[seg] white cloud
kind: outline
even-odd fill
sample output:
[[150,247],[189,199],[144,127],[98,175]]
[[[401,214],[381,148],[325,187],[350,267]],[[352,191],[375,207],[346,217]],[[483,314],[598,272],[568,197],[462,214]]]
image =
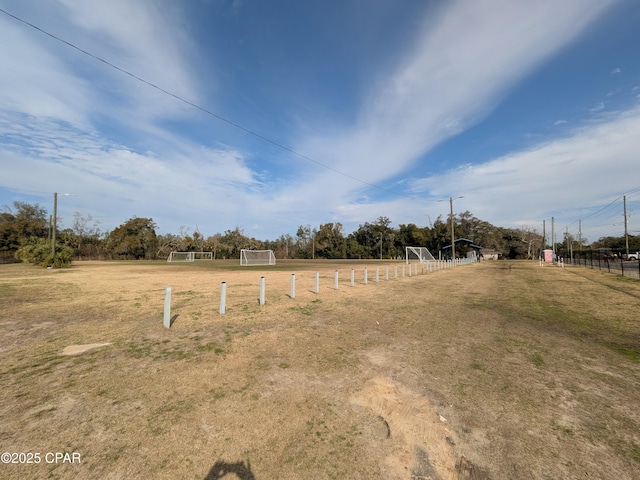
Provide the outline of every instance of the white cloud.
[[[0,22],[2,37],[0,44],[0,63],[3,67],[0,77],[0,108],[18,111],[37,117],[54,117],[76,125],[87,124],[87,113],[90,109],[91,87],[86,81],[74,75],[61,59],[40,46],[31,33],[26,31],[11,20],[1,17]],[[46,77],[46,82],[41,81]]]
[[612,70],[611,74],[618,74],[622,72],[623,71],[619,68],[617,67]]
[[[79,125],[106,119],[140,130],[153,130],[155,122],[170,118],[174,120],[195,114],[191,107],[79,51],[25,25],[3,16],[0,20],[2,39],[0,43],[0,61],[8,67],[0,78],[3,94],[0,100],[1,106],[39,117],[48,116]],[[189,64],[194,47],[180,25],[180,11],[168,3],[161,9],[156,2],[115,0],[107,2],[96,0],[61,0],[51,3],[38,3],[36,10],[28,1],[23,7],[32,6],[24,14],[27,21],[36,16],[39,27],[93,55],[178,96],[197,102],[200,97],[200,85],[194,80]]]
[[[403,197],[381,202],[362,194],[390,196],[369,187],[402,174],[425,152],[484,118],[523,77],[577,38],[614,0],[517,1],[507,0],[442,2],[436,11],[430,11],[414,44],[389,75],[378,77],[362,97],[357,124],[329,126],[290,143],[300,152],[366,183],[292,157],[289,174],[278,178],[250,169],[246,150],[221,146],[197,146],[182,133],[169,131],[160,124],[160,120],[183,120],[195,111],[150,87],[58,43],[0,18],[0,62],[13,68],[0,75],[0,108],[5,111],[0,126],[6,130],[3,153],[12,168],[2,181],[18,187],[79,193],[78,202],[112,220],[110,228],[124,221],[123,214],[153,217],[164,231],[175,231],[180,224],[206,223],[230,228],[245,221],[271,236],[288,231],[300,224],[334,221],[361,223],[385,214],[397,222],[424,222],[425,208]],[[180,26],[180,11],[163,11],[153,2],[61,0],[69,17],[54,15],[44,26],[97,55],[176,94],[198,102],[201,87],[191,74],[191,42]],[[580,150],[580,143],[567,140],[527,152],[414,183],[442,198],[459,191],[474,214],[491,219],[517,222],[527,203],[519,203],[519,208],[494,210],[501,197],[522,191],[521,198],[537,206],[534,186],[555,185],[567,165],[581,165],[568,152],[575,150],[591,164],[601,165],[595,154],[603,151],[591,142],[592,152]],[[100,119],[130,134],[130,144],[94,132]],[[56,2],[41,7],[48,12],[57,12]]]
[[[637,139],[640,135],[640,107],[613,116],[603,122],[577,129],[568,137],[539,145],[527,151],[513,153],[486,163],[453,170],[440,175],[414,181],[413,186],[416,192],[427,192],[434,197],[445,196],[452,191],[461,192],[465,195],[464,207],[480,218],[502,225],[515,225],[532,221],[539,223],[555,214],[558,221],[567,224],[577,222],[579,212],[590,211],[639,186],[638,176],[627,174],[637,169]],[[592,228],[592,236],[598,237],[602,232],[593,228],[585,221],[582,228],[586,231]]]
[[[527,2],[499,0],[448,2],[440,11],[424,19],[423,33],[397,70],[372,88],[362,108],[359,122],[356,126],[301,140],[298,149],[337,169],[371,183],[376,183],[403,171],[420,156],[440,142],[455,135],[486,116],[514,84],[577,37],[612,1],[584,0]],[[353,181],[345,179],[337,181],[347,192],[353,188]]]
[[[425,18],[421,34],[397,69],[373,86],[364,100],[358,124],[350,128],[343,125],[300,140],[296,149],[346,174],[344,176],[306,164],[308,171],[314,173],[313,178],[293,188],[293,198],[308,198],[308,205],[321,204],[329,212],[346,212],[360,204],[359,195],[363,190],[376,191],[366,184],[377,184],[402,173],[421,156],[438,144],[476,123],[489,113],[518,81],[577,38],[614,1],[584,0],[530,2],[506,0],[456,1],[441,5],[441,9]],[[356,177],[365,183],[347,177]]]

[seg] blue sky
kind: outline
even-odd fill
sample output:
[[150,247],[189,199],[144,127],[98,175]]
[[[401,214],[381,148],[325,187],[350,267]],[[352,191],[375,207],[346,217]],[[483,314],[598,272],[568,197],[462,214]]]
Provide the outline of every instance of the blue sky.
[[394,225],[412,223],[422,226],[449,212],[449,197],[455,197],[454,212],[467,211],[498,226],[538,228],[555,217],[556,232],[579,232],[591,242],[601,236],[624,234],[622,195],[626,195],[630,233],[640,234],[640,3],[635,0],[485,0],[463,1],[393,0],[268,1],[228,0],[189,1],[131,0],[0,0],[1,9],[78,48],[74,48],[0,11],[0,206],[23,200],[52,210],[53,192],[75,194],[58,198],[62,227],[71,227],[74,211],[98,220],[103,231],[112,229],[133,216],[154,218],[160,233],[199,230],[206,236],[239,226],[247,235],[266,240],[296,232],[298,226],[341,221],[346,234],[382,215],[390,218]]

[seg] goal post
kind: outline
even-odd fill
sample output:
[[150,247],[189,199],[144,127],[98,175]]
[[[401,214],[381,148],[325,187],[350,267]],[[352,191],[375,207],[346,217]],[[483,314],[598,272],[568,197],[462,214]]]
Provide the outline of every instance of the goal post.
[[182,252],[172,251],[169,255],[167,261],[171,263],[172,262],[194,262],[195,259],[194,252]]
[[254,265],[258,266],[265,265],[276,265],[276,259],[274,254],[272,250],[260,250],[242,249],[240,253],[240,266],[250,266]]
[[406,263],[415,262],[419,262],[424,265],[431,261],[436,260],[426,247],[418,247],[410,246],[406,248]]
[[202,252],[190,252],[193,253],[194,259],[195,261],[202,260],[212,260],[214,259],[213,252],[206,252],[200,251]]

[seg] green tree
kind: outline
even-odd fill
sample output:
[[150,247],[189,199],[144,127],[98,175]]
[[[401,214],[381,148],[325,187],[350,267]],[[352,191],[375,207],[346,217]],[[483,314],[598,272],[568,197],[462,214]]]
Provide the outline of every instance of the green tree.
[[430,252],[438,259],[438,252],[442,251],[445,246],[451,246],[451,238],[450,225],[446,222],[443,221],[442,216],[438,216],[431,229],[431,237],[427,246]]
[[46,239],[49,233],[47,214],[46,210],[38,204],[32,205],[17,201],[13,203],[14,210],[6,205],[0,215],[0,261],[8,261],[14,257],[16,252],[25,242],[29,242],[32,237]]
[[315,236],[316,256],[332,259],[346,258],[346,241],[342,231],[343,227],[341,223],[328,223],[326,224],[322,224]]
[[220,249],[223,258],[239,258],[241,249],[246,248],[256,248],[259,246],[255,240],[251,239],[244,235],[244,231],[237,225],[234,230],[227,230],[219,237],[220,241]]
[[106,242],[107,249],[115,258],[126,259],[154,259],[157,255],[158,242],[155,230],[157,227],[151,218],[142,218],[134,217],[112,231],[108,236]]
[[403,224],[399,225],[398,229],[394,236],[395,254],[404,257],[407,246],[424,246],[429,248],[431,233],[428,228],[421,228],[411,222],[410,224]]
[[300,258],[312,258],[313,254],[313,248],[314,240],[313,236],[315,232],[311,229],[310,225],[304,226],[300,225],[297,230],[296,235],[296,243],[297,253]]

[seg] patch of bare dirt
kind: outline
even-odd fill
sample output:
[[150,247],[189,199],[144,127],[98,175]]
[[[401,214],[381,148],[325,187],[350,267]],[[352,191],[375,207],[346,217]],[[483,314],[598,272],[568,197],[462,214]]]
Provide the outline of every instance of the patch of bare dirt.
[[61,353],[61,355],[78,355],[90,350],[106,346],[111,345],[111,343],[93,343],[91,344],[77,345],[73,345],[65,347]]

